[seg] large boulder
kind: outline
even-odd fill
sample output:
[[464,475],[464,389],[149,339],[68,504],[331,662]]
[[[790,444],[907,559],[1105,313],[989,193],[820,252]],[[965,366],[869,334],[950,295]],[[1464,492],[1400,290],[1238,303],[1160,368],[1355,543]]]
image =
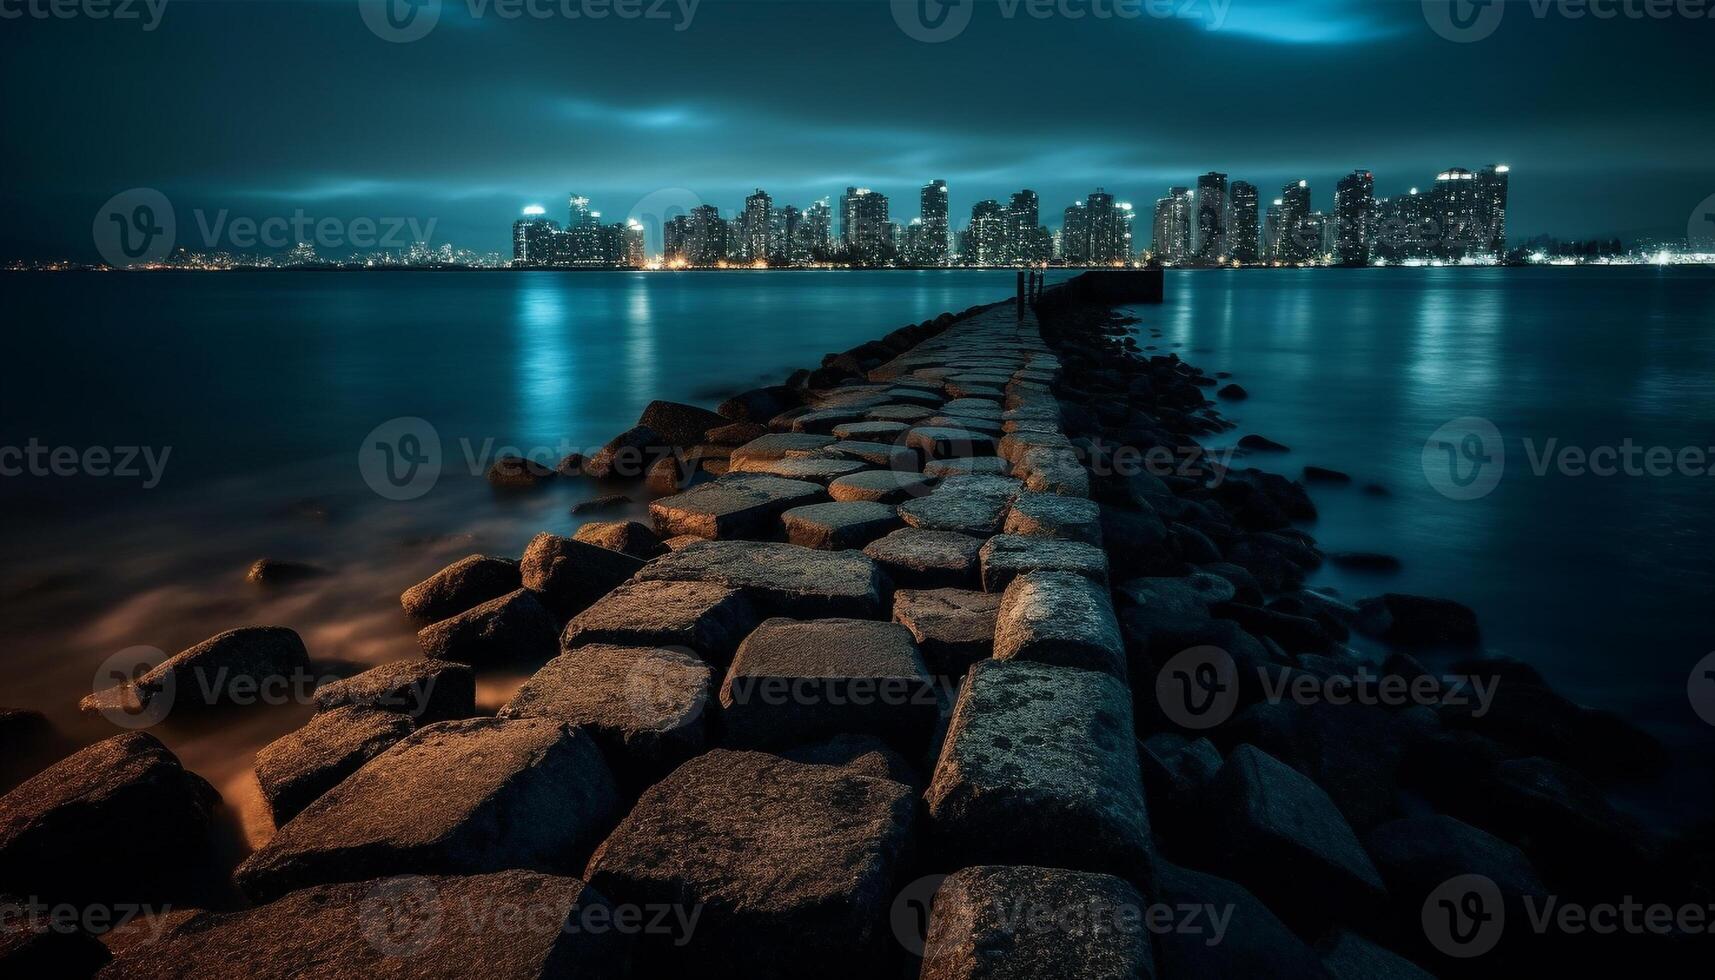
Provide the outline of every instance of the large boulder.
[[639,425],[616,436],[594,455],[584,462],[584,473],[599,479],[620,479],[625,480],[642,478],[654,461],[671,453],[671,444],[664,436],[647,426]]
[[634,575],[645,563],[629,555],[573,539],[542,532],[531,540],[521,559],[522,584],[536,594],[544,606],[562,621],[568,619]]
[[417,634],[419,646],[426,658],[455,661],[480,666],[502,665],[542,660],[552,656],[556,648],[559,626],[555,617],[538,599],[539,593],[525,588],[482,604],[465,612],[422,628]]
[[772,747],[818,741],[840,734],[873,735],[916,755],[924,749],[940,712],[935,690],[909,630],[899,624],[849,619],[794,620],[777,618],[764,621],[741,643],[720,690],[723,723],[729,743],[737,747]]
[[513,591],[521,587],[521,575],[518,562],[510,559],[474,554],[449,565],[403,592],[399,598],[407,616],[424,623],[436,622]]
[[467,876],[406,877],[311,886],[262,907],[228,912],[196,911],[169,921],[161,936],[127,947],[100,976],[105,980],[172,980],[237,976],[266,980],[301,980],[312,977],[360,977],[398,980],[463,977],[476,972],[488,980],[543,980],[565,976],[605,980],[625,978],[629,940],[611,903],[578,879],[517,870]]
[[379,709],[404,714],[420,725],[469,717],[475,714],[475,674],[470,666],[452,661],[429,659],[408,659],[381,665],[353,676],[317,688],[313,697],[318,711],[330,711],[345,706]]
[[877,977],[887,944],[886,913],[910,842],[916,801],[911,787],[832,766],[798,763],[762,753],[715,750],[691,760],[648,790],[590,860],[587,879],[617,903],[698,909],[697,929],[684,937],[647,933],[641,936],[634,965],[638,976],[694,975],[713,978]]
[[894,506],[873,502],[852,501],[820,503],[792,508],[781,515],[788,542],[801,546],[829,550],[861,548],[902,525]]
[[954,864],[1032,864],[1118,874],[1136,883],[1146,881],[1151,863],[1151,838],[1133,733],[1129,693],[1123,682],[1105,673],[1037,663],[989,660],[970,668],[953,713],[926,798],[933,835],[946,860]]
[[412,732],[415,726],[408,715],[383,710],[346,706],[315,714],[304,726],[272,742],[257,753],[255,769],[260,787],[277,825],[285,823],[372,758]]
[[1084,575],[1060,570],[1022,574],[1011,580],[1002,596],[997,619],[994,655],[998,660],[1021,660],[1103,671],[1123,679],[1127,674],[1125,648],[1106,587]]
[[1176,910],[1175,924],[1155,935],[1158,967],[1163,980],[1242,980],[1258,977],[1280,978],[1284,980],[1326,980],[1329,976],[1314,950],[1295,935],[1272,911],[1242,886],[1220,877],[1163,863],[1159,865],[1151,898],[1157,903]]
[[119,685],[84,697],[79,706],[85,714],[136,716],[146,712],[163,716],[169,709],[194,710],[234,704],[255,704],[257,691],[273,685],[294,685],[310,676],[310,661],[303,643],[296,632],[285,627],[255,626],[225,631],[177,654],[138,676],[110,678],[120,681]]
[[894,595],[893,620],[910,630],[929,670],[941,677],[961,677],[971,665],[992,656],[1000,596],[989,593],[959,589],[901,590]]
[[834,616],[875,619],[885,616],[886,581],[875,561],[852,551],[827,552],[781,543],[737,541],[705,541],[693,543],[651,562],[637,574],[640,581],[705,581],[742,591],[761,615],[806,619]]
[[[792,508],[827,500],[826,490],[818,483],[753,473],[726,476],[675,495],[653,501],[650,505],[652,520],[662,536],[693,535],[710,539],[759,538],[778,538],[780,516]],[[773,460],[754,465],[777,465]]]
[[[177,758],[152,736],[135,730],[100,741],[47,768],[0,798],[0,892],[70,903],[159,902],[180,899],[185,887],[197,884],[210,851],[209,832],[219,794],[202,778],[184,769]],[[115,851],[113,841],[141,844]]]
[[979,583],[980,554],[985,542],[982,538],[953,531],[906,527],[894,531],[867,544],[863,553],[876,561],[886,572],[895,585],[911,588],[971,588]]
[[1383,882],[1358,839],[1328,795],[1310,779],[1251,745],[1240,745],[1229,756],[1206,793],[1212,855],[1232,878],[1247,886],[1277,912],[1306,931],[1314,931],[1331,920],[1355,924],[1372,923],[1387,900]]
[[637,521],[606,521],[588,523],[579,527],[573,536],[574,540],[620,552],[635,558],[646,561],[663,553],[666,549],[660,537],[652,528]]
[[711,663],[725,663],[758,620],[750,600],[740,591],[715,582],[693,581],[638,581],[620,586],[569,621],[561,637],[561,648],[567,652],[590,643],[645,647],[668,646],[689,648]]
[[546,718],[587,729],[602,747],[610,766],[623,785],[640,789],[703,749],[714,683],[714,672],[698,658],[679,651],[654,647],[628,647],[600,643],[580,646],[552,660],[533,675],[498,712],[504,718]]
[[547,718],[448,721],[424,727],[379,755],[280,828],[271,840],[237,868],[236,881],[253,900],[264,901],[309,885],[403,874],[476,874],[514,868],[552,872],[573,870],[616,817],[619,802],[611,774],[591,735]]
[[1129,883],[1117,877],[1044,867],[980,866],[963,869],[945,878],[935,892],[923,954],[921,980],[1030,980],[1047,977],[1101,978],[1105,980],[1154,980],[1155,963],[1143,896]]
[[708,430],[727,425],[730,420],[724,416],[695,406],[663,400],[649,402],[639,418],[638,425],[652,429],[669,445],[684,448],[703,442]]

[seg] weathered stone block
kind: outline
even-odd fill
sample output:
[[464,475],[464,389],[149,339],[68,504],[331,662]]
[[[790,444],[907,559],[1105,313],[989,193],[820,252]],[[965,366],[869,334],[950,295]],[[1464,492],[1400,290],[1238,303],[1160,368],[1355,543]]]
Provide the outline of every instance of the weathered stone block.
[[651,502],[650,509],[655,525],[663,536],[690,534],[709,539],[747,537],[758,538],[775,536],[779,516],[788,509],[826,499],[826,490],[815,483],[762,475],[732,475],[696,487],[683,493]]
[[994,656],[1000,660],[1024,660],[1107,672],[1117,677],[1126,677],[1124,644],[1106,587],[1081,574],[1054,571],[1028,573],[1012,579],[1003,594],[998,615]]
[[1094,980],[1151,980],[1156,972],[1144,897],[1129,883],[1113,876],[1030,866],[980,866],[962,869],[943,880],[935,893],[920,973],[921,980],[1034,980],[1048,976]]
[[750,600],[740,591],[717,583],[700,581],[641,581],[624,584],[572,619],[560,638],[563,652],[594,643],[634,646],[678,646],[690,648],[712,663],[724,663],[758,620]]
[[316,714],[304,726],[272,742],[256,754],[257,779],[277,825],[283,824],[372,758],[415,730],[410,716],[389,711],[347,706]]
[[644,562],[631,556],[576,540],[543,532],[536,535],[527,546],[520,562],[524,587],[536,593],[542,604],[562,622],[583,609],[633,575]]
[[743,591],[761,615],[812,618],[839,616],[877,619],[884,615],[886,582],[876,562],[854,551],[826,552],[782,543],[735,541],[694,543],[653,561],[638,574],[641,581],[707,581]]
[[891,470],[868,470],[837,478],[829,484],[828,493],[836,501],[869,501],[892,504],[927,495],[931,490],[934,480],[922,475]]
[[1076,541],[1099,546],[1102,542],[1101,510],[1098,504],[1087,499],[1054,493],[1028,492],[1019,495],[1013,502],[1003,527],[1004,533],[1008,534]]
[[830,550],[860,548],[902,525],[895,506],[875,502],[853,501],[815,504],[794,508],[781,515],[788,541],[793,544],[815,549]]
[[931,530],[910,527],[898,529],[868,544],[863,552],[882,566],[895,586],[912,588],[959,588],[975,586],[979,580],[979,556],[984,542],[981,538],[952,531]]
[[554,654],[559,630],[558,620],[538,599],[538,593],[526,588],[485,603],[465,612],[422,628],[417,634],[419,646],[426,658],[455,661],[475,665],[512,664],[548,658]]
[[425,623],[438,621],[515,590],[521,587],[519,563],[510,559],[472,554],[446,567],[401,594],[401,604],[408,616]]
[[1107,582],[1107,556],[1101,548],[1081,542],[1047,538],[1003,534],[991,538],[983,547],[980,555],[982,582],[985,591],[1001,593],[1013,579],[1024,574],[1042,572],[1068,572],[1082,575],[1102,585]]
[[992,655],[1000,595],[954,588],[938,588],[925,590],[900,589],[894,596],[893,619],[910,630],[929,669],[935,674],[950,677],[960,677],[971,665]]
[[384,710],[406,715],[420,725],[469,717],[475,714],[475,677],[471,666],[451,661],[430,659],[408,659],[381,665],[356,675],[317,688],[313,696],[318,711],[329,711],[345,706]]

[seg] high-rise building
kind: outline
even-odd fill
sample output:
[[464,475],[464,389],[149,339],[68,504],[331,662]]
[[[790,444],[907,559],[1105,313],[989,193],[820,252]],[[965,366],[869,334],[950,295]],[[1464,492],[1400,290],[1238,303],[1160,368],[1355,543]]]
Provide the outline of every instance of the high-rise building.
[[1377,216],[1372,237],[1372,256],[1390,262],[1402,262],[1430,258],[1430,229],[1433,222],[1429,197],[1413,186],[1407,194],[1379,200],[1377,204]]
[[629,219],[624,226],[624,253],[623,264],[631,268],[642,268],[647,264],[646,233],[645,225],[635,219]]
[[1279,209],[1275,256],[1278,261],[1291,264],[1308,262],[1320,251],[1321,228],[1310,225],[1311,195],[1307,180],[1301,180],[1285,184],[1276,205]]
[[1068,265],[1083,265],[1089,263],[1089,214],[1086,202],[1075,202],[1064,210],[1059,252],[1064,263]]
[[802,219],[802,212],[792,204],[774,210],[771,221],[769,237],[769,257],[771,262],[778,262],[782,264],[795,264],[807,261],[807,256],[798,254],[795,246],[798,238],[799,225]]
[[689,216],[679,213],[663,224],[663,261],[669,266],[676,266],[682,263],[688,263],[686,252],[686,242],[689,235]]
[[772,228],[772,198],[760,188],[745,199],[745,207],[740,219],[740,260],[747,262],[766,262],[769,256],[769,238]]
[[1432,220],[1435,226],[1430,232],[1432,243],[1431,252],[1435,257],[1454,262],[1469,253],[1483,237],[1478,218],[1478,196],[1474,173],[1462,168],[1451,168],[1438,173],[1431,192]]
[[546,217],[546,209],[538,205],[532,205],[523,209],[522,216],[513,223],[513,264],[525,266],[542,266],[554,264],[555,237],[560,232],[557,223]]
[[827,259],[832,250],[832,210],[828,198],[822,198],[812,203],[803,211],[798,228],[798,241],[795,250],[802,255],[804,261],[822,261]]
[[1183,264],[1191,258],[1193,195],[1188,188],[1176,186],[1169,189],[1168,195],[1157,200],[1154,210],[1152,228],[1152,252],[1156,260],[1165,264]]
[[1007,234],[1006,253],[1006,264],[1036,265],[1046,263],[1052,255],[1052,240],[1040,223],[1040,197],[1034,190],[1024,189],[1011,195],[1006,211]]
[[711,205],[699,205],[689,213],[688,230],[685,240],[685,259],[690,266],[713,267],[725,260],[727,252],[727,224],[721,217],[717,208]]
[[1193,257],[1200,263],[1217,263],[1228,256],[1228,217],[1227,174],[1212,171],[1198,177],[1196,187],[1196,219],[1194,227],[1192,250]]
[[963,258],[965,265],[994,266],[1010,264],[1008,244],[1010,239],[1007,213],[997,201],[991,199],[977,202],[972,208],[967,240]]
[[1480,232],[1478,250],[1499,260],[1506,254],[1506,216],[1510,168],[1505,165],[1489,165],[1479,171],[1475,178],[1476,216]]
[[1255,184],[1236,180],[1231,184],[1230,197],[1230,256],[1235,263],[1250,264],[1259,261],[1259,195]]
[[1066,263],[1076,265],[1110,265],[1128,263],[1132,257],[1132,208],[1130,204],[1115,201],[1112,195],[1099,188],[1090,194],[1085,202],[1077,203],[1065,210],[1062,232],[1062,252]]
[[1366,170],[1356,170],[1337,182],[1333,220],[1334,239],[1332,250],[1336,264],[1352,266],[1367,265],[1370,259],[1374,213],[1373,174]]
[[938,179],[922,186],[920,193],[920,231],[915,233],[916,241],[910,257],[915,264],[929,266],[946,265],[950,245],[950,236],[948,192],[946,181]]
[[879,264],[892,257],[892,234],[888,217],[888,201],[886,196],[867,188],[848,187],[841,199],[841,246],[853,260],[865,264]]

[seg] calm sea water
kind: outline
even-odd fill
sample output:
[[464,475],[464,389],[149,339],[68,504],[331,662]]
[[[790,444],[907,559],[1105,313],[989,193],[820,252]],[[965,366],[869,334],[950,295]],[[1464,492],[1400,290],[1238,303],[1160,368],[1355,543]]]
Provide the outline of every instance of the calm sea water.
[[[479,473],[500,445],[552,452],[601,444],[656,397],[710,404],[903,324],[1010,294],[1012,272],[931,273],[9,275],[0,280],[7,357],[0,359],[0,446],[145,447],[168,454],[158,487],[140,477],[0,477],[0,592],[8,627],[0,641],[4,702],[45,710],[80,739],[112,732],[75,716],[104,657],[139,644],[174,651],[236,624],[278,623],[298,629],[317,658],[371,663],[415,654],[396,595],[446,562],[476,550],[516,555],[533,532],[576,527],[568,507],[592,491],[572,481],[524,498],[491,495]],[[1392,589],[1456,597],[1479,610],[1490,650],[1530,660],[1572,697],[1624,713],[1682,745],[1708,738],[1685,693],[1691,665],[1715,647],[1707,607],[1715,589],[1715,478],[1699,475],[1597,477],[1533,472],[1530,447],[1715,446],[1715,277],[1707,271],[1638,269],[1173,272],[1165,306],[1139,308],[1141,341],[1235,376],[1252,398],[1224,408],[1240,425],[1293,447],[1258,464],[1293,473],[1309,462],[1388,487],[1388,496],[1314,489],[1323,516],[1311,529],[1329,550],[1378,550],[1402,557],[1404,570],[1389,576],[1324,571],[1316,581],[1353,597]],[[253,838],[266,832],[249,772],[255,748],[303,721],[307,708],[286,705],[202,724],[175,719],[155,730],[239,806]],[[367,432],[400,416],[425,419],[442,441],[443,475],[428,494],[406,502],[381,499],[361,479],[357,454]],[[1489,420],[1505,443],[1504,474],[1486,497],[1456,501],[1436,491],[1424,467],[1423,446],[1440,425],[1464,416]],[[265,593],[243,582],[246,565],[260,556],[316,561],[332,574],[301,588]],[[515,678],[485,678],[484,699],[498,704]]]

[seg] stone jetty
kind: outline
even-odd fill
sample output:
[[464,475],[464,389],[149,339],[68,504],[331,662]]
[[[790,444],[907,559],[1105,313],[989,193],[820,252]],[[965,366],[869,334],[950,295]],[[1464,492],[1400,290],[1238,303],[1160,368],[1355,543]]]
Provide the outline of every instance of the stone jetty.
[[[1661,748],[1627,724],[1559,698],[1524,664],[1480,657],[1476,616],[1453,601],[1393,593],[1353,601],[1302,587],[1324,556],[1301,527],[1317,513],[1305,486],[1256,467],[1220,463],[1201,443],[1233,428],[1207,396],[1216,381],[1175,356],[1148,356],[1108,304],[1125,299],[1127,274],[1092,273],[1020,310],[1011,301],[906,327],[710,411],[659,401],[596,457],[496,481],[512,494],[565,475],[647,484],[650,521],[592,522],[571,538],[540,534],[521,557],[470,555],[403,593],[402,611],[417,624],[423,659],[384,665],[318,690],[316,717],[257,756],[257,775],[279,828],[229,873],[235,894],[185,905],[175,879],[206,857],[217,795],[148,734],[120,734],[48,767],[0,800],[0,897],[135,903],[172,912],[101,936],[25,922],[0,937],[0,975],[135,977],[1031,978],[1404,977],[1602,963],[1600,951],[1512,926],[1539,895],[1707,895],[1692,842],[1657,838],[1610,806],[1603,792],[1619,774],[1661,764]],[[295,635],[228,633],[175,658],[168,670],[221,662],[261,674],[302,661]],[[1447,883],[1481,876],[1509,930],[1472,956],[1469,930],[1439,928],[1431,912],[1472,909]],[[492,718],[476,716],[476,673],[522,666],[532,675]],[[1406,703],[1336,700],[1368,671],[1409,680],[1422,697]],[[1457,677],[1493,682],[1480,711],[1451,695]]]

